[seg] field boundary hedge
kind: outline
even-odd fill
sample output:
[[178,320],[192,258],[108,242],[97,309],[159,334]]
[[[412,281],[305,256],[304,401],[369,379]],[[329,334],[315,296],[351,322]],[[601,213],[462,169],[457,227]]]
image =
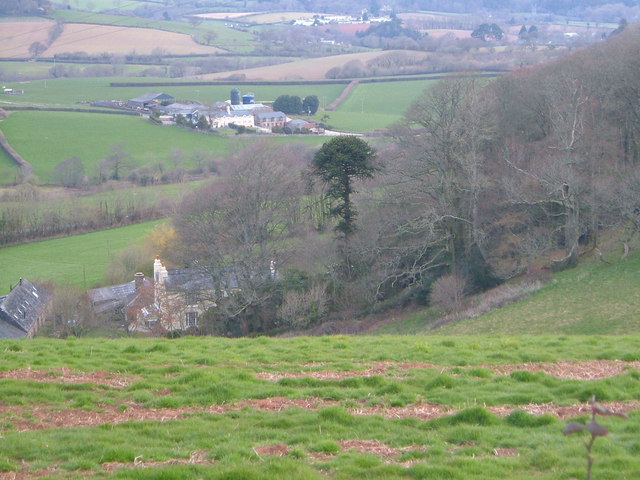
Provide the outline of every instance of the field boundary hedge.
[[28,162],[15,151],[8,142],[2,131],[0,129],[0,146],[7,154],[13,162],[17,164],[20,169],[22,177],[26,178],[30,176],[33,170],[32,165]]
[[389,77],[367,78],[326,79],[322,80],[288,80],[284,81],[250,80],[229,80],[191,81],[187,82],[173,81],[163,82],[159,81],[149,82],[110,82],[109,87],[163,87],[233,85],[265,86],[282,85],[300,85],[349,84],[354,81],[361,83],[373,83],[396,82],[413,81],[436,80],[446,78],[452,76],[463,76],[472,78],[495,77],[509,72],[509,70],[490,70],[483,72],[473,72],[441,71],[423,75],[415,76],[399,76]]
[[21,110],[28,111],[47,111],[62,112],[85,113],[111,114],[126,115],[134,115],[138,117],[139,113],[125,110],[107,110],[91,108],[81,109],[83,108],[59,107],[48,107],[26,106],[12,105],[14,106],[4,106],[3,110],[17,111]]

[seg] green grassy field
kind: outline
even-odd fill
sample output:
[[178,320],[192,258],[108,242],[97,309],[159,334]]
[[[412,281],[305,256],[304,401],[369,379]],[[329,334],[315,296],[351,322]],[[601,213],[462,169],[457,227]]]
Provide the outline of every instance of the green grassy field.
[[[13,77],[18,77],[20,82],[27,81],[32,78],[37,77],[43,78],[49,76],[51,70],[54,66],[63,66],[66,68],[77,70],[78,75],[87,74],[91,71],[91,69],[104,67],[104,65],[99,65],[87,63],[67,63],[58,61],[54,64],[53,62],[28,62],[4,61],[0,63],[0,70],[1,74]],[[128,76],[135,76],[151,66],[145,65],[124,64],[118,67],[123,69],[123,75]],[[10,83],[13,84],[17,82],[6,82],[5,80],[4,84]],[[51,80],[47,80],[47,87],[48,87]]]
[[15,164],[4,151],[0,149],[0,183],[7,181],[13,181],[20,172],[18,167]]
[[[223,479],[318,480],[324,478],[386,480],[436,479],[470,480],[556,480],[585,477],[585,454],[578,435],[564,437],[560,431],[571,418],[583,421],[588,417],[572,405],[582,405],[593,394],[628,411],[628,420],[608,416],[601,421],[612,433],[595,441],[594,479],[603,480],[635,479],[640,475],[639,407],[640,375],[635,364],[625,364],[623,359],[639,359],[639,335],[615,337],[500,336],[438,337],[322,337],[231,339],[185,337],[181,339],[89,339],[0,341],[3,358],[0,382],[0,475],[9,477],[28,474],[53,480],[90,478],[121,479]],[[562,378],[524,366],[523,361],[564,362],[565,371],[608,365],[628,366],[596,380]],[[526,413],[536,407],[540,414]],[[564,410],[568,418],[557,418]]]
[[104,282],[107,266],[112,260],[115,253],[128,246],[139,242],[161,222],[157,220],[128,226],[84,234],[8,247],[0,248],[0,262],[3,282],[0,286],[0,293],[8,293],[10,285],[15,285],[20,277],[32,280],[52,280],[61,285],[76,285],[88,289],[99,283]]
[[[167,171],[176,167],[191,168],[197,166],[192,156],[193,150],[205,150],[210,156],[222,158],[230,152],[241,148],[243,144],[255,141],[256,137],[244,136],[224,137],[200,134],[192,130],[173,127],[161,127],[139,117],[86,113],[17,111],[8,117],[0,125],[9,142],[34,168],[34,174],[43,182],[51,181],[54,168],[60,162],[75,155],[82,160],[86,173],[91,179],[96,176],[99,161],[109,155],[113,145],[122,144],[125,152],[130,155],[124,173],[144,165],[151,166],[161,161]],[[326,141],[327,137],[309,136],[288,136],[272,138],[276,142],[302,141],[315,147]],[[172,156],[179,149],[183,159],[176,166]]]
[[468,333],[487,334],[499,331],[508,334],[551,332],[562,334],[622,334],[626,332],[640,332],[640,278],[638,274],[640,267],[640,254],[636,252],[623,261],[611,258],[612,264],[597,262],[586,263],[579,268],[555,274],[550,282],[526,299],[482,316],[477,319],[464,321],[445,327],[439,333],[443,334]]
[[20,111],[14,113],[0,125],[9,142],[34,168],[34,173],[42,182],[50,181],[55,167],[59,162],[74,156],[80,158],[89,177],[94,179],[99,161],[109,155],[113,145],[121,143],[130,157],[127,161],[130,169],[159,162],[164,163],[167,170],[175,167],[169,157],[172,151],[180,148],[184,158],[179,166],[187,169],[196,165],[190,155],[194,149],[205,150],[214,156],[224,156],[227,152],[228,140],[219,136],[201,135],[193,131],[177,128],[161,127],[139,117],[82,113],[52,112],[34,112]]
[[586,260],[577,268],[555,274],[541,289],[518,301],[475,318],[458,321],[431,331],[428,325],[436,320],[441,312],[428,309],[409,315],[397,322],[380,328],[378,333],[390,333],[450,335],[529,334],[549,333],[564,334],[623,334],[627,332],[640,332],[640,317],[636,314],[640,309],[640,279],[637,273],[640,266],[640,252],[634,252],[624,260],[615,260],[614,253],[610,255],[611,264]]
[[[229,100],[231,88],[237,87],[233,83],[216,85],[182,86],[152,87],[145,86],[135,87],[111,87],[110,82],[131,82],[132,78],[106,78],[65,78],[33,81],[19,84],[6,83],[8,87],[20,88],[24,89],[24,94],[1,99],[9,104],[83,108],[77,103],[99,100],[127,100],[151,91],[161,91],[169,94],[180,100],[193,100],[205,103]],[[273,101],[279,96],[284,94],[301,96],[316,95],[328,104],[341,93],[345,85],[312,84],[308,85],[243,85],[239,87],[242,93],[253,92],[257,101]],[[138,81],[152,81],[166,82],[167,78],[146,78]]]
[[348,98],[335,111],[327,112],[330,118],[327,122],[337,129],[356,132],[364,132],[386,127],[400,120],[404,113],[415,99],[421,94],[423,90],[434,84],[435,80],[416,80],[412,81],[386,82],[382,83],[362,83],[352,90]]

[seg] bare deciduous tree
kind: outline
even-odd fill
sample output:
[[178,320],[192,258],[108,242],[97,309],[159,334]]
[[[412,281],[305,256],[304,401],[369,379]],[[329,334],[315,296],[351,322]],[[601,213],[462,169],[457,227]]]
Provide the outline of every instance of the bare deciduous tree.
[[300,221],[299,199],[302,191],[299,173],[301,165],[296,165],[296,153],[286,146],[277,146],[263,142],[258,142],[235,154],[229,162],[230,167],[219,181],[210,182],[183,201],[175,221],[175,226],[183,246],[185,264],[205,270],[215,286],[212,296],[221,314],[228,317],[238,317],[273,298],[274,291],[268,287],[277,275],[278,270],[286,266],[290,247],[285,240],[293,234]]
[[[481,197],[490,185],[484,166],[489,151],[488,146],[494,134],[490,114],[483,101],[485,94],[477,81],[457,78],[441,82],[423,94],[406,113],[407,125],[396,130],[400,151],[394,185],[390,198],[403,202],[408,215],[396,216],[395,229],[387,234],[394,248],[403,244],[402,250],[395,250],[409,256],[394,261],[400,269],[395,273],[403,276],[410,271],[413,277],[446,262],[450,271],[471,270],[474,264],[481,265],[480,270],[489,271],[486,261],[479,205]],[[472,278],[479,286],[488,281]]]

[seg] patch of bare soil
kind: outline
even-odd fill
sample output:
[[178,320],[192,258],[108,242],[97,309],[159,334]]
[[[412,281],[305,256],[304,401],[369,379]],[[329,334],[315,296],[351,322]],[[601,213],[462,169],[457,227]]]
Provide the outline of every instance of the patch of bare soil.
[[332,401],[315,398],[293,399],[282,397],[272,397],[263,399],[254,399],[241,401],[233,405],[228,405],[227,410],[232,410],[243,408],[252,408],[267,411],[281,411],[290,408],[298,408],[312,410],[338,405],[338,401]]
[[29,471],[29,466],[25,463],[23,463],[21,471],[15,472],[17,471],[0,472],[0,480],[30,480],[51,475],[59,469],[56,467],[51,467],[44,469],[40,469],[36,471]]
[[136,457],[133,462],[128,463],[118,462],[109,462],[102,464],[102,468],[107,471],[112,471],[124,467],[146,468],[170,465],[187,464],[211,465],[215,462],[206,458],[206,451],[200,450],[191,453],[190,457],[187,459],[179,458],[181,459],[172,459],[164,461],[146,461],[141,457]]
[[5,371],[0,371],[0,379],[7,379],[30,380],[42,382],[71,383],[93,383],[118,388],[126,387],[133,381],[142,379],[139,377],[125,376],[120,374],[106,371],[84,372],[73,371],[67,367],[63,367],[58,369],[38,370],[34,370],[27,368]]
[[262,455],[272,456],[276,456],[280,457],[284,456],[289,452],[289,448],[285,444],[279,443],[278,444],[262,446],[255,447],[253,450],[259,457]]
[[501,457],[508,457],[519,456],[519,451],[515,448],[495,448],[493,451],[494,456]]
[[340,446],[343,450],[353,450],[364,453],[374,454],[387,459],[399,456],[406,451],[424,451],[427,449],[422,446],[410,446],[398,448],[394,448],[376,440],[365,440],[355,439],[338,442]]
[[[591,405],[584,403],[567,406],[560,406],[550,403],[543,404],[533,404],[521,405],[516,407],[503,405],[499,406],[489,406],[484,408],[500,416],[506,416],[516,409],[524,410],[526,412],[534,415],[551,414],[561,419],[565,419],[578,416],[584,414],[591,414],[592,409]],[[635,400],[624,402],[598,402],[598,405],[612,411],[621,412],[626,412],[640,408],[640,400]]]
[[412,417],[424,420],[430,419],[450,414],[455,413],[454,409],[442,405],[424,402],[422,402],[400,407],[389,407],[385,406],[363,407],[350,408],[350,413],[354,415],[380,415],[387,418],[399,418]]
[[271,373],[272,372],[261,372],[256,374],[256,377],[272,381],[277,381],[283,378],[299,378],[308,377],[323,380],[339,380],[352,377],[367,377],[384,374],[389,370],[390,362],[378,362],[373,364],[368,368],[360,370],[348,370],[344,371],[330,370],[323,370],[319,371],[307,370]]
[[525,370],[533,372],[542,371],[549,375],[559,378],[567,379],[590,380],[610,377],[621,374],[630,369],[640,370],[640,362],[627,362],[619,360],[592,360],[588,361],[566,362],[550,362],[496,365],[480,365],[502,375],[507,375],[514,371]]
[[298,399],[291,399],[283,397],[274,397],[265,399],[245,400],[232,404],[214,405],[204,408],[189,407],[156,409],[152,408],[147,408],[135,403],[124,404],[120,406],[102,405],[99,410],[65,409],[37,405],[25,406],[0,406],[0,418],[13,425],[12,429],[20,431],[35,430],[50,428],[65,428],[89,426],[95,426],[108,423],[115,424],[131,421],[167,421],[181,418],[184,414],[202,412],[220,414],[233,410],[244,408],[250,408],[266,411],[279,411],[294,407],[312,410],[337,405],[338,402],[314,398]]
[[[377,440],[350,439],[337,442],[342,450],[352,450],[379,456],[387,463],[396,463],[396,459],[403,453],[409,451],[426,451],[426,447],[414,445],[398,448],[391,447]],[[289,452],[289,448],[283,444],[276,444],[274,445],[264,446],[253,448],[257,455],[284,456]],[[327,461],[335,455],[323,452],[307,452],[310,458],[317,461]],[[409,466],[413,461],[399,463]]]
[[[274,397],[263,399],[241,401],[233,404],[213,405],[205,408],[189,407],[156,409],[143,407],[136,404],[117,406],[103,406],[100,411],[92,411],[77,409],[60,410],[55,408],[43,406],[0,406],[0,417],[12,425],[12,429],[23,431],[50,428],[65,428],[122,423],[128,421],[167,421],[181,418],[185,414],[203,412],[219,414],[244,408],[249,408],[265,411],[280,411],[290,408],[299,408],[313,410],[339,405],[339,402],[315,398],[297,399],[290,399],[282,397]],[[400,418],[411,417],[425,420],[453,414],[458,410],[446,406],[425,402],[421,402],[400,407],[376,406],[361,406],[348,408],[352,415],[378,415],[388,418]],[[516,409],[521,409],[531,414],[538,415],[548,413],[563,419],[590,412],[590,406],[585,404],[577,404],[569,406],[562,406],[548,404],[530,404],[518,406],[487,406],[487,410],[504,417]],[[598,402],[605,408],[617,411],[627,411],[640,409],[640,400],[625,402]]]
[[[640,370],[640,362],[627,362],[619,360],[590,360],[588,361],[566,362],[548,362],[515,364],[493,365],[483,364],[479,365],[501,375],[507,375],[513,372],[525,370],[533,372],[542,371],[554,377],[567,379],[590,380],[616,376],[630,369]],[[277,381],[283,378],[295,378],[308,377],[323,380],[339,380],[352,377],[366,377],[387,374],[391,369],[402,370],[417,368],[428,368],[442,370],[449,370],[454,367],[414,362],[397,363],[387,361],[368,364],[369,368],[343,371],[331,370],[323,370],[319,371],[307,370],[284,372],[257,372],[256,377],[272,381]]]

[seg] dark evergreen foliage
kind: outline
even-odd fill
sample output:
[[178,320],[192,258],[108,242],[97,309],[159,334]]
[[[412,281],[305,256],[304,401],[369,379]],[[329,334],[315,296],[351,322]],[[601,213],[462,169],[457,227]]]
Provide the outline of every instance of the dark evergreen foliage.
[[301,113],[303,109],[303,105],[302,101],[299,96],[281,95],[274,101],[273,106],[274,110],[289,114],[297,114]]
[[314,172],[327,186],[326,196],[330,199],[337,202],[331,209],[330,214],[340,219],[334,230],[346,237],[352,234],[356,229],[355,221],[357,214],[350,196],[355,192],[353,184],[354,180],[372,178],[377,170],[372,161],[375,155],[375,151],[366,141],[354,136],[339,136],[325,143],[315,155],[312,164]]

